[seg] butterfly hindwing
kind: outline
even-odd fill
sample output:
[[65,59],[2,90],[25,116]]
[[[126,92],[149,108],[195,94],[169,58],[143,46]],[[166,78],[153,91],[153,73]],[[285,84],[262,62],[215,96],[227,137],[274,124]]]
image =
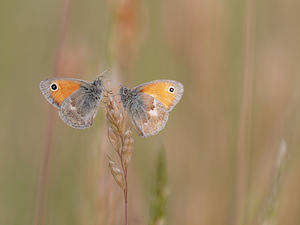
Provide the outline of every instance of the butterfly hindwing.
[[168,119],[168,112],[162,103],[153,97],[142,93],[139,93],[135,103],[131,105],[129,110],[127,110],[131,119],[137,130],[139,135],[145,137],[154,135],[163,129]]
[[101,99],[96,99],[88,93],[85,93],[83,89],[79,89],[73,93],[62,102],[59,109],[59,115],[63,120],[66,123],[70,126],[74,128],[84,129],[90,127],[93,123],[97,113],[100,100]]

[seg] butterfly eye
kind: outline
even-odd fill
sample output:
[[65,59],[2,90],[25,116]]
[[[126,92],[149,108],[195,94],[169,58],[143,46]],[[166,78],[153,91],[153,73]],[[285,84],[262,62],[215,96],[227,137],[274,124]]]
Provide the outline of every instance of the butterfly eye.
[[169,89],[170,94],[171,93],[175,92],[175,89],[172,85]]
[[50,86],[50,88],[52,91],[56,91],[58,89],[58,85],[56,83],[52,83]]
[[121,92],[122,93],[126,95],[128,94],[128,89],[124,87],[122,87]]

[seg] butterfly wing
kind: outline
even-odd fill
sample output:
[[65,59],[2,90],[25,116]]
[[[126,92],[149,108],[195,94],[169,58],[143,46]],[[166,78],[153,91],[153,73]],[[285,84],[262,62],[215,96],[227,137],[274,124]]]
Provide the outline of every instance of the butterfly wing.
[[[81,80],[69,78],[52,78],[41,81],[40,86],[40,88],[43,94],[48,101],[54,106],[58,108],[59,108],[62,102],[69,96],[74,92],[80,89],[81,86],[89,84],[88,82]],[[55,90],[50,86],[55,85],[56,85],[57,89]]]
[[59,109],[59,115],[65,123],[74,128],[83,129],[90,127],[93,123],[97,113],[100,100],[100,98],[96,99],[94,96],[89,93],[86,93],[83,89],[79,89],[73,93],[62,102]]
[[180,82],[172,80],[154,80],[156,81],[149,82],[141,85],[135,88],[134,89],[133,91],[137,92],[141,92],[145,94],[149,95],[155,98],[161,102],[167,110],[168,112],[172,110],[177,103],[178,103],[182,96],[184,91],[184,87],[183,86]]
[[140,93],[127,110],[130,117],[137,130],[139,135],[146,137],[154,135],[163,129],[168,119],[168,112],[162,103],[153,97],[142,93]]

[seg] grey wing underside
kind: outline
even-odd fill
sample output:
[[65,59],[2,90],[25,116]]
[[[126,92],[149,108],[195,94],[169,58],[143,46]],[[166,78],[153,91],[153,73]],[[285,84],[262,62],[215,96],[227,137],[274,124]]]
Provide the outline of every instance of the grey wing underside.
[[80,129],[84,129],[90,127],[93,123],[96,116],[98,110],[99,100],[97,100],[91,96],[84,94],[83,94],[81,88],[73,93],[67,98],[63,101],[59,108],[59,115],[65,123],[74,128]]
[[139,135],[145,137],[151,136],[156,134],[164,128],[166,123],[168,119],[168,112],[162,103],[158,100],[151,96],[144,94],[140,93],[140,98],[136,103],[132,105],[129,111],[129,115],[138,132]]

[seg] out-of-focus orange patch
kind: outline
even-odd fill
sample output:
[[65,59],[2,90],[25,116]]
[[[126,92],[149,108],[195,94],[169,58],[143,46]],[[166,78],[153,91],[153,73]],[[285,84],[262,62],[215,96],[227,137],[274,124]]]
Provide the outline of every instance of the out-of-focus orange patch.
[[66,81],[60,80],[62,81],[56,80],[58,81],[53,81],[50,86],[54,83],[57,84],[58,88],[58,90],[54,91],[49,87],[51,92],[51,95],[54,101],[59,105],[69,96],[74,92],[80,88],[80,84],[78,82],[74,81]]
[[176,91],[172,93],[169,92],[169,88],[174,85],[173,84],[168,82],[157,82],[159,83],[154,83],[146,85],[141,88],[141,92],[149,95],[157,99],[164,105],[167,110],[169,110],[172,105],[177,93]]

